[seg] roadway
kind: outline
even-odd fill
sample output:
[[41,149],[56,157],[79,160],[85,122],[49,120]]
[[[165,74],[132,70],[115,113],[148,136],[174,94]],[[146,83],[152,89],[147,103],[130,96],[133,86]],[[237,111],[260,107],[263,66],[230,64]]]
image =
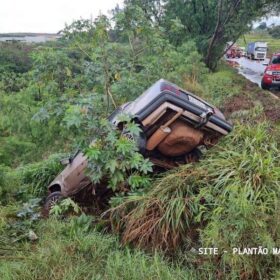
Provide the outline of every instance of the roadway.
[[242,75],[252,82],[258,84],[260,88],[261,86],[262,74],[263,74],[267,64],[268,64],[269,60],[268,58],[264,61],[250,60],[244,57],[240,58],[230,59],[227,60],[233,62],[237,69],[238,69],[238,73]]

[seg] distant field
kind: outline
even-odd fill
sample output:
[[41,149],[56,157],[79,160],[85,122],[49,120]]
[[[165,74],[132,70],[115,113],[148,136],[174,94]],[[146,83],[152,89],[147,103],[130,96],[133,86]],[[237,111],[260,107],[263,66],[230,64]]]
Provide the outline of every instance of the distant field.
[[244,46],[245,47],[249,42],[258,41],[264,41],[268,43],[268,53],[269,55],[273,53],[273,52],[280,51],[280,39],[275,39],[268,34],[266,33],[249,33],[251,34],[247,34],[244,36],[240,37],[238,41],[237,42],[240,46]]

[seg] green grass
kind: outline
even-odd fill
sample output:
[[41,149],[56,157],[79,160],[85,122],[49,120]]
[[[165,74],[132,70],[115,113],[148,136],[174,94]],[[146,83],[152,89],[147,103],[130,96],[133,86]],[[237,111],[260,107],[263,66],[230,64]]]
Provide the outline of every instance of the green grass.
[[[221,253],[217,258],[211,256],[199,258],[190,255],[188,250],[192,248],[217,246],[230,252],[232,247],[251,247],[262,246],[270,248],[279,246],[279,203],[280,193],[279,188],[280,176],[279,139],[280,135],[279,120],[269,121],[269,110],[277,112],[277,107],[279,103],[243,77],[235,74],[233,70],[224,65],[218,73],[210,74],[204,85],[205,91],[198,89],[205,96],[216,104],[224,105],[232,100],[234,110],[229,117],[235,125],[233,132],[222,140],[216,147],[207,152],[205,157],[199,164],[183,166],[164,175],[154,182],[152,189],[143,196],[128,197],[125,203],[111,210],[111,220],[114,227],[122,236],[122,241],[126,244],[132,244],[140,248],[163,250],[168,254],[183,251],[183,256],[188,264],[201,262],[203,269],[209,273],[218,274],[223,279],[265,279],[268,274],[270,279],[276,274],[279,267],[276,257],[272,255],[262,256],[246,256]],[[271,101],[276,107],[270,106]]]
[[[275,272],[279,268],[276,257],[271,254],[264,256],[251,256],[235,255],[231,253],[233,247],[250,248],[261,246],[266,248],[279,247],[280,229],[279,215],[280,183],[280,168],[279,145],[270,135],[280,135],[267,122],[259,122],[260,109],[255,115],[254,108],[247,111],[247,115],[256,118],[249,124],[238,123],[237,118],[241,119],[246,115],[244,111],[240,114],[235,114],[236,124],[234,132],[223,140],[221,144],[212,149],[201,162],[194,165],[186,165],[174,170],[155,181],[152,189],[143,196],[129,197],[126,202],[112,210],[112,223],[120,232],[124,243],[147,249],[158,249],[175,254],[183,248],[188,249],[183,251],[188,263],[204,262],[208,265],[214,265],[208,271],[209,273],[217,271],[224,279],[237,279],[240,274],[246,275],[246,279],[260,279],[264,276]],[[219,257],[211,256],[206,257],[196,256],[194,261],[190,255],[191,248],[208,248],[214,246],[220,249]],[[224,255],[223,249],[230,253]]]
[[77,229],[77,218],[71,218],[65,222],[54,219],[50,219],[46,221],[41,221],[36,227],[36,232],[39,238],[36,243],[32,243],[23,241],[19,249],[12,249],[4,261],[2,255],[0,265],[0,279],[7,280],[32,280],[63,279],[67,280],[94,279],[125,279],[129,280],[136,279],[195,279],[195,273],[183,268],[179,268],[167,263],[160,254],[147,255],[140,251],[121,247],[116,237],[106,234],[102,234],[91,229],[85,229],[86,225],[79,225],[79,229]]
[[249,42],[260,41],[264,41],[268,43],[268,54],[270,55],[275,52],[278,51],[280,51],[280,39],[276,39],[274,38],[266,32],[251,32],[253,33],[249,33],[239,38],[240,39],[236,42],[241,46],[246,47]]
[[[213,74],[207,74],[204,84],[192,84],[199,94],[214,104],[222,106],[234,96],[247,96],[252,99],[252,108],[238,108],[229,116],[236,126],[234,131],[216,147],[209,151],[200,163],[192,166],[188,165],[164,175],[154,183],[153,190],[133,202],[139,204],[134,213],[124,218],[122,223],[131,222],[129,226],[122,224],[126,238],[119,239],[119,235],[108,234],[97,229],[94,217],[83,216],[64,219],[33,220],[36,208],[32,208],[32,203],[27,203],[21,210],[24,199],[42,195],[47,184],[60,168],[57,155],[43,162],[26,165],[15,170],[5,167],[0,167],[0,187],[2,204],[3,194],[8,194],[5,200],[6,207],[0,204],[0,279],[8,280],[51,279],[59,280],[90,279],[174,279],[240,279],[252,279],[273,278],[280,268],[276,256],[239,256],[225,255],[200,257],[190,251],[190,248],[209,247],[215,246],[228,249],[237,246],[253,247],[261,245],[279,247],[280,209],[278,205],[280,173],[279,166],[279,146],[280,132],[279,127],[265,120],[265,110],[259,98],[261,91],[257,86],[252,86],[232,69],[225,65],[220,65],[219,71]],[[31,229],[38,237],[37,241],[29,241],[28,236]],[[16,217],[18,211],[25,214],[22,218]],[[147,222],[145,232],[140,226]],[[155,213],[153,220],[146,216]],[[207,201],[203,204],[199,203],[203,197]],[[117,220],[126,210],[117,214]],[[132,232],[135,226],[139,228],[138,232]],[[19,197],[18,191],[26,191]],[[136,249],[137,245],[147,250]],[[194,230],[199,227],[199,234]],[[166,250],[167,256],[161,250]]]

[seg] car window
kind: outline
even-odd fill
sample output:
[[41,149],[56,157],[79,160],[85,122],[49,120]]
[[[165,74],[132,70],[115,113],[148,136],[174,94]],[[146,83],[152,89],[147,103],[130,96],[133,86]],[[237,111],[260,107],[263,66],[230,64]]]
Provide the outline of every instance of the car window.
[[273,56],[271,60],[271,64],[280,64],[280,56]]

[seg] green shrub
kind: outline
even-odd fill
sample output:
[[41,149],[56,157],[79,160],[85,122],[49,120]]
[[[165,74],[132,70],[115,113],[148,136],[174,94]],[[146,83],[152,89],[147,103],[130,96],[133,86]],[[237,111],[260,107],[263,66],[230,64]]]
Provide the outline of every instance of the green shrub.
[[46,195],[48,185],[62,169],[63,167],[60,162],[61,159],[66,157],[66,154],[52,154],[48,159],[35,163],[29,164],[19,167],[16,169],[12,169],[4,166],[0,167],[0,185],[1,197],[0,201],[4,204],[16,200],[25,201],[33,197],[41,197]]
[[7,170],[7,167],[3,166],[5,165],[0,165],[0,187],[4,185],[5,181],[5,174]]
[[274,26],[268,29],[268,32],[273,38],[280,39],[280,26],[278,25],[279,26]]
[[19,176],[18,176],[17,172],[13,170],[9,167],[2,165],[0,165],[0,205],[5,205],[12,202],[14,197],[18,191],[20,186]]
[[118,193],[117,197],[112,198],[111,203],[116,204],[122,201],[122,196],[129,192],[132,193],[141,193],[150,186],[151,180],[148,175],[152,170],[152,164],[149,160],[144,158],[138,151],[137,140],[140,136],[141,131],[140,127],[136,123],[132,122],[128,116],[123,115],[119,117],[119,121],[123,124],[123,131],[121,132],[114,127],[112,125],[109,121],[105,120],[100,121],[99,126],[98,134],[95,139],[86,150],[86,154],[88,159],[88,173],[93,183],[98,184],[106,179],[106,186],[107,186]]
[[31,63],[30,54],[34,47],[31,45],[27,44],[23,44],[16,42],[0,42],[0,73],[7,72],[23,73],[28,71],[32,67]]
[[6,189],[7,183],[7,172],[11,170],[6,166],[2,165],[0,165],[0,192],[1,202],[5,201],[4,200],[4,196],[5,198],[8,194],[8,192],[11,191]]
[[0,91],[7,93],[19,92],[21,90],[27,87],[29,80],[29,76],[25,74],[21,74],[13,72],[3,72],[5,73],[1,73],[0,84]]

